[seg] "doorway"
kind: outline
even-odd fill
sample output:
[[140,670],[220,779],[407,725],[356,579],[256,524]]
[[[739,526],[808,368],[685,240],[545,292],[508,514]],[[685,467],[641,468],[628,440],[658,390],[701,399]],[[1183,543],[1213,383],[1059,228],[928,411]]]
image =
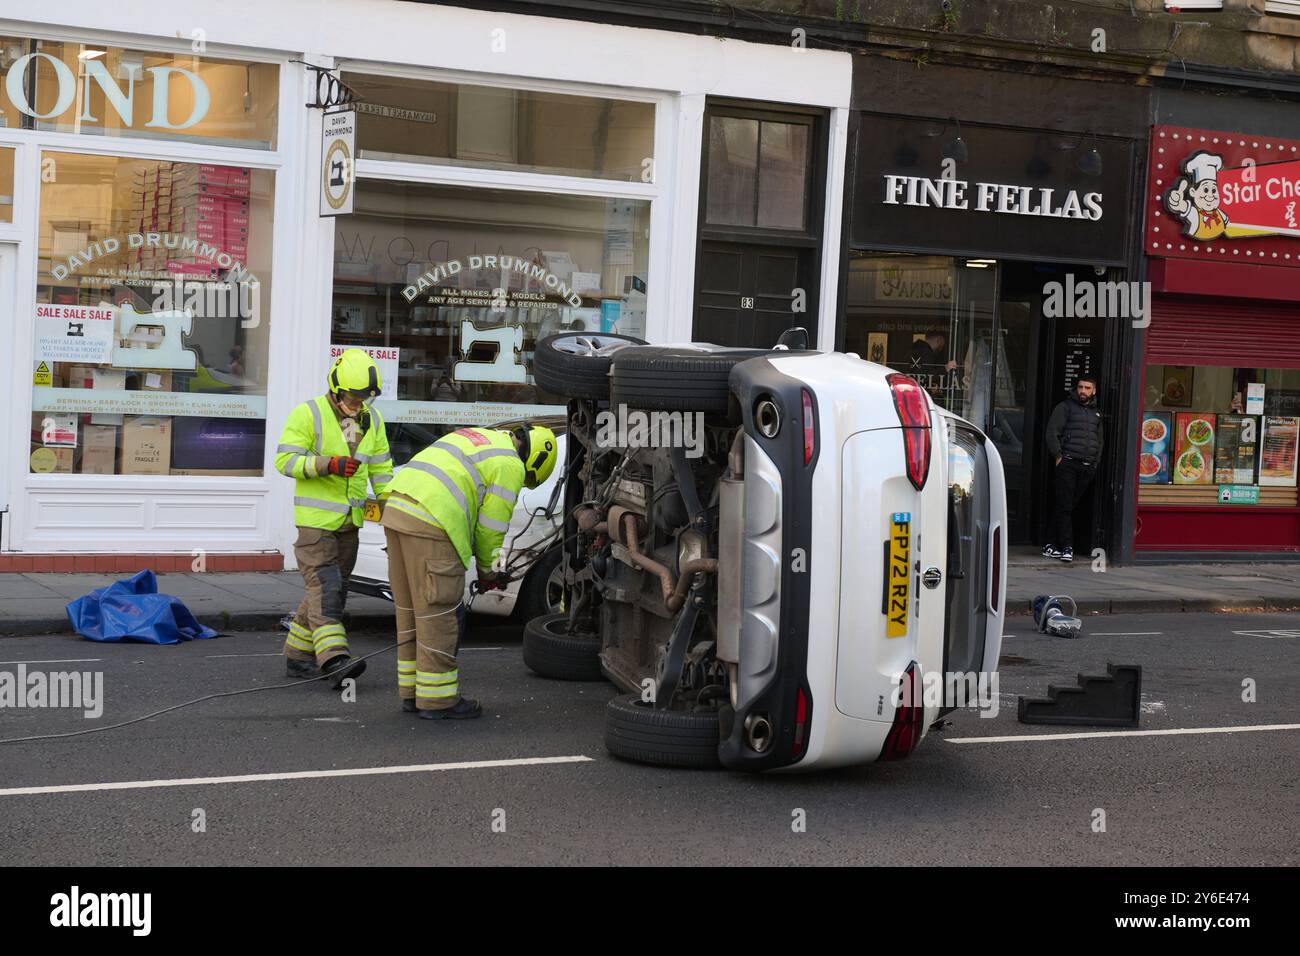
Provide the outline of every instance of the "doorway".
[[[16,289],[16,269],[15,265],[17,246],[12,243],[0,242],[0,327],[11,330],[18,328]],[[9,538],[8,520],[10,516],[11,468],[0,468],[0,547],[7,547]],[[13,416],[7,413],[0,416],[0,442],[4,447],[14,448],[14,436],[10,434]],[[26,461],[25,451],[22,460]]]
[[712,101],[706,106],[692,338],[733,347],[771,348],[783,331],[796,325],[807,328],[813,342],[817,337],[827,124],[823,111],[774,108],[770,105]]

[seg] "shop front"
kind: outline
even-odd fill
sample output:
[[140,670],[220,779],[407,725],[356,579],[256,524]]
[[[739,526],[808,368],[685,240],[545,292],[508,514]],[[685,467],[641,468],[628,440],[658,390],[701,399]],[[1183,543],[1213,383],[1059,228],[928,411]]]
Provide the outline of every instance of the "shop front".
[[[1016,103],[978,71],[947,69],[936,81],[972,93],[952,107],[960,116],[854,111],[850,159],[852,190],[846,209],[845,307],[838,331],[840,348],[906,372],[921,382],[937,403],[977,424],[996,444],[1006,469],[1011,543],[1041,544],[1051,495],[1051,462],[1042,435],[1048,416],[1083,373],[1100,379],[1107,441],[1094,499],[1079,517],[1076,546],[1108,547],[1113,531],[1114,464],[1125,343],[1141,298],[1132,278],[1133,182],[1138,149],[1130,118],[1079,114],[1070,128],[1024,126],[1062,102],[1085,102],[1084,93],[1059,80],[1043,89],[1027,78]],[[885,88],[896,94],[903,86],[890,65],[870,65],[870,78],[855,77],[855,103],[873,104]],[[935,108],[935,94],[921,90],[900,105]],[[976,97],[980,85],[990,87],[987,98]]]
[[1300,508],[1297,501],[1297,461],[1300,439],[1300,141],[1240,133],[1158,125],[1152,130],[1145,242],[1154,303],[1140,370],[1142,413],[1137,425],[1138,474],[1135,549],[1142,554],[1300,552]]
[[[75,0],[40,21],[0,21],[0,313],[10,320],[9,393],[0,439],[20,449],[0,476],[0,570],[280,569],[293,542],[291,484],[273,469],[274,440],[291,407],[321,390],[330,357],[348,346],[369,349],[385,378],[380,407],[399,462],[453,427],[559,412],[563,403],[532,384],[531,355],[538,338],[563,329],[621,332],[661,342],[691,337],[705,101],[721,96],[815,111],[831,127],[847,118],[849,56],[398,2],[375,4],[362,22],[342,0],[278,6],[253,22],[176,33],[140,11],[115,13]],[[350,91],[357,127],[350,213],[322,216],[322,110],[310,108],[322,70]],[[209,6],[183,2],[170,9],[182,23],[208,24]],[[834,270],[819,278],[813,299],[834,304]],[[819,179],[842,177],[842,155],[827,153]],[[302,50],[304,17],[317,24]],[[600,56],[573,58],[574,44]]]

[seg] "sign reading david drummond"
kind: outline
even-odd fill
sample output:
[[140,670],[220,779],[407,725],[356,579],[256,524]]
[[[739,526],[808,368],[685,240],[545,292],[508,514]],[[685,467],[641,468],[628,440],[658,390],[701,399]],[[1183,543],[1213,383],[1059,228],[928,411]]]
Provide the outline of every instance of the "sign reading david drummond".
[[1152,256],[1300,267],[1300,141],[1170,126],[1155,126],[1152,131],[1150,171],[1147,185],[1146,252]]
[[1012,257],[1123,265],[1132,210],[1129,186],[1135,151],[1132,141],[1071,132],[1029,131],[949,122],[912,119],[863,113],[859,123],[850,238],[854,248],[936,252],[977,257]]

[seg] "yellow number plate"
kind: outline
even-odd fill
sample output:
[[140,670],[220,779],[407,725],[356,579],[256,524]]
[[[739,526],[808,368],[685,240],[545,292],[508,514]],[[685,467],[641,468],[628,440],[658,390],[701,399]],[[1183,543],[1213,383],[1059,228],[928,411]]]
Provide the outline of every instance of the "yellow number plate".
[[365,502],[364,509],[364,517],[366,521],[377,522],[381,521],[382,512],[379,504],[377,500],[370,499]]
[[892,513],[890,527],[887,593],[886,611],[887,617],[886,638],[892,638],[907,635],[910,604],[911,560],[910,513]]

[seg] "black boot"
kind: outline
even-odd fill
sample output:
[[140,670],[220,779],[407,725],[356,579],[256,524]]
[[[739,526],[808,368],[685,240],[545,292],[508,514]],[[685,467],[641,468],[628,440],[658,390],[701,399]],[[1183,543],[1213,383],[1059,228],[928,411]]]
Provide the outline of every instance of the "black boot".
[[366,662],[362,659],[354,659],[346,655],[342,655],[329,659],[320,669],[321,673],[333,677],[332,686],[335,690],[341,689],[344,680],[350,678],[355,679],[363,673],[366,667]]
[[286,677],[301,679],[311,679],[319,676],[320,672],[315,663],[311,661],[305,661],[292,658],[286,658]]
[[428,720],[467,719],[478,718],[482,713],[482,709],[478,701],[462,697],[454,707],[437,710],[420,710],[418,714],[419,718]]
[[404,698],[401,702],[402,711],[408,713],[416,713],[418,709],[415,700],[412,698]]

